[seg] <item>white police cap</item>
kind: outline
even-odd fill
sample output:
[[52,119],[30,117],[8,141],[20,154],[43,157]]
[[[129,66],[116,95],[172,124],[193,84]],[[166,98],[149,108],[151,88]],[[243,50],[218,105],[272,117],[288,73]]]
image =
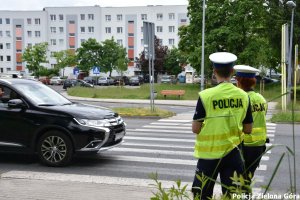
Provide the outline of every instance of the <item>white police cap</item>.
[[209,58],[213,64],[213,65],[215,68],[226,67],[232,67],[234,63],[237,59],[237,56],[231,53],[227,52],[217,52],[210,55]]
[[234,69],[237,73],[236,74],[237,77],[239,77],[254,78],[256,74],[257,73],[261,71],[257,69],[247,65],[236,65],[235,64]]

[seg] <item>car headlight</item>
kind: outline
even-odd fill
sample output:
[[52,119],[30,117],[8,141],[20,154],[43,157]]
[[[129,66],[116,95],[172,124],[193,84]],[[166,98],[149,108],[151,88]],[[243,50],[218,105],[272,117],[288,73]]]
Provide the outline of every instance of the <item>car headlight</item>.
[[85,126],[100,127],[107,127],[111,126],[110,122],[109,121],[104,119],[105,120],[98,120],[82,119],[76,119],[76,121],[80,124]]

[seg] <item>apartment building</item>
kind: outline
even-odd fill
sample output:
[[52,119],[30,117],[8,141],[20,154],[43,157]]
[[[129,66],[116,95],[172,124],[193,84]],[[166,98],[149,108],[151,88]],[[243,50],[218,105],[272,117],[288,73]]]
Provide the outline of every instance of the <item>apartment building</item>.
[[[54,52],[67,49],[71,49],[75,51],[82,43],[89,38],[94,38],[100,42],[113,37],[118,43],[126,48],[128,56],[130,60],[127,73],[132,76],[138,70],[134,61],[139,55],[143,49],[143,21],[155,22],[155,35],[159,38],[162,45],[166,45],[170,47],[177,46],[179,41],[178,32],[178,27],[188,24],[189,20],[187,16],[187,5],[171,5],[169,6],[148,6],[126,7],[102,7],[98,6],[78,7],[47,7],[40,11],[0,11],[0,73],[6,73],[10,71],[26,71],[26,63],[22,62],[21,56],[26,47],[42,42],[48,42],[49,46],[48,58],[49,62],[44,65],[49,68],[56,64],[56,60],[51,56]],[[66,74],[72,73],[72,68],[66,69]]]

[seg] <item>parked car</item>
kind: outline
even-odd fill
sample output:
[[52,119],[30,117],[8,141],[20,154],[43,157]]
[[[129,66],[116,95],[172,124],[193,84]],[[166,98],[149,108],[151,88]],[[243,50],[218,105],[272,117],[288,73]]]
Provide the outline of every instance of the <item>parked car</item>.
[[126,76],[118,76],[114,77],[114,85],[129,85],[129,78]]
[[172,77],[169,75],[163,75],[161,79],[161,83],[172,83]]
[[256,75],[257,84],[258,82],[259,84],[261,80],[263,80],[265,84],[274,83],[276,83],[280,81],[276,79],[272,79],[267,77],[263,77],[263,79],[260,75]]
[[1,129],[0,136],[0,151],[5,152],[18,152],[34,154],[36,153],[43,164],[50,166],[63,166],[69,164],[74,154],[82,154],[86,155],[95,154],[121,144],[126,133],[125,124],[122,118],[116,113],[108,109],[101,107],[76,103],[70,101],[52,89],[37,81],[22,79],[0,79],[0,86],[7,95],[8,98],[0,104],[0,125]]
[[134,76],[130,78],[129,81],[129,85],[134,86],[135,85],[139,85],[137,86],[141,85],[140,80],[138,76]]
[[114,84],[114,80],[110,77],[100,77],[98,80],[98,85],[108,85],[106,86],[110,85],[113,85]]
[[61,85],[63,82],[61,78],[57,76],[55,76],[50,79],[50,84],[53,85]]
[[91,84],[96,85],[99,77],[94,77],[90,76],[88,77],[84,77],[83,80],[84,81]]
[[94,85],[86,82],[82,80],[74,79],[66,79],[63,84],[63,89],[65,89],[76,86],[87,87],[94,87]]
[[[194,75],[193,79],[193,83],[200,83],[201,85],[202,76],[201,78],[201,74],[199,77],[196,73],[196,75]],[[206,80],[204,77],[204,84],[206,84]]]
[[38,80],[44,84],[49,85],[50,85],[50,78],[45,76],[41,76],[41,78],[40,76]]

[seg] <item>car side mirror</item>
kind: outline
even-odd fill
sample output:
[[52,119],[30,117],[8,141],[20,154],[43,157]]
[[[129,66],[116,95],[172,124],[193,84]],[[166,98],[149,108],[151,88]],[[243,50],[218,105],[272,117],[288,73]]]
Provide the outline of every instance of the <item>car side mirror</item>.
[[26,106],[24,102],[20,99],[12,99],[8,101],[8,107],[11,108],[25,108]]

